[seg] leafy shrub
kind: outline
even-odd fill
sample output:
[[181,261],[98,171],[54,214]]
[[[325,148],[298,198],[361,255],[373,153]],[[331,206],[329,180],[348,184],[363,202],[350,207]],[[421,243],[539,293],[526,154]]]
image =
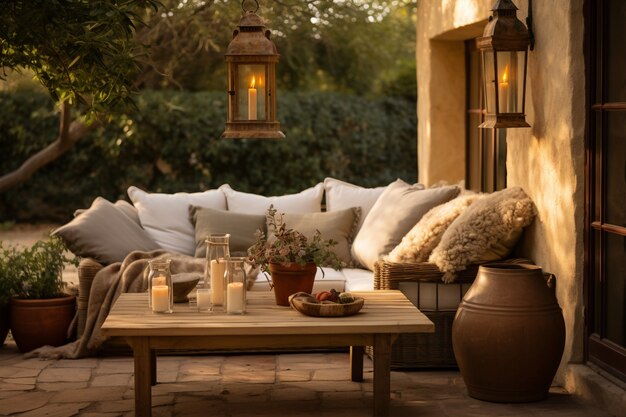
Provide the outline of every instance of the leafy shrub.
[[[214,188],[227,182],[236,190],[270,195],[297,192],[330,176],[365,186],[384,185],[398,178],[413,182],[417,173],[416,140],[416,118],[414,102],[390,97],[371,100],[345,93],[299,93],[279,92],[278,115],[287,139],[282,141],[238,140],[220,140],[225,121],[226,94],[219,92],[203,92],[145,91],[137,100],[137,112],[116,119],[81,140],[67,153],[37,173],[27,182],[0,195],[0,220],[36,221],[41,220],[66,221],[75,209],[88,206],[97,195],[112,200],[126,197],[127,186],[134,185],[152,192],[196,191]],[[0,93],[0,146],[1,152],[0,173],[4,174],[18,167],[28,156],[47,145],[57,136],[58,115],[49,99],[39,93]]]

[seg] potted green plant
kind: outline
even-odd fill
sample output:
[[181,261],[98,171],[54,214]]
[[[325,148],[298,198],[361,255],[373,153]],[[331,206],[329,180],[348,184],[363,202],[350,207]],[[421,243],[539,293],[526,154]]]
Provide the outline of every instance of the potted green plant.
[[321,265],[339,269],[344,266],[337,256],[331,249],[338,242],[322,239],[319,230],[310,239],[300,232],[286,227],[282,214],[277,214],[277,210],[272,205],[268,210],[268,222],[269,236],[265,235],[261,230],[257,230],[255,243],[248,251],[249,261],[255,266],[259,266],[262,271],[271,275],[277,305],[288,306],[288,296],[297,292],[304,292],[311,293],[315,277],[317,267]]
[[67,330],[74,316],[76,303],[75,296],[66,294],[62,274],[63,267],[69,263],[77,264],[77,258],[66,256],[66,248],[61,238],[52,236],[48,240],[36,242],[32,247],[21,250],[13,248],[3,253],[6,274],[12,276],[13,288],[13,296],[10,302],[10,328],[18,349],[22,352],[27,352],[43,345],[59,346],[67,342]]

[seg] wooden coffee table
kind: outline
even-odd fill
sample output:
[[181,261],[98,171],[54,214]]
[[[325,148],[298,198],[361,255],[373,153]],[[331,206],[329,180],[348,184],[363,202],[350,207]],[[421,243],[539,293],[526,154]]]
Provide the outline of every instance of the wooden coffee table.
[[163,350],[305,348],[350,347],[351,379],[358,382],[363,381],[363,355],[365,346],[374,346],[373,412],[375,416],[385,416],[389,413],[390,390],[390,356],[392,344],[400,333],[434,333],[434,324],[424,315],[400,292],[379,290],[370,292],[353,292],[366,300],[362,310],[354,316],[337,318],[319,318],[306,316],[288,307],[277,307],[272,293],[248,293],[247,315],[227,315],[222,312],[200,313],[188,304],[175,305],[174,314],[154,314],[149,311],[147,294],[122,294],[115,303],[102,328],[102,333],[107,336],[122,336],[134,351],[135,393],[135,416],[151,416],[151,385],[156,385],[156,351]]

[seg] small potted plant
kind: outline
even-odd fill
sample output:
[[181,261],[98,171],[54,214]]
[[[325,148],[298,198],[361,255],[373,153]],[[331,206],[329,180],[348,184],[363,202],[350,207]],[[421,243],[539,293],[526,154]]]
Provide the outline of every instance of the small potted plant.
[[18,349],[22,352],[27,352],[44,345],[59,346],[67,342],[67,330],[74,316],[76,301],[74,296],[65,293],[65,284],[62,279],[62,271],[64,266],[71,263],[77,265],[77,259],[66,255],[66,248],[61,238],[53,236],[47,240],[36,242],[32,247],[19,250],[14,247],[2,252],[2,261],[5,265],[3,273],[12,276],[13,288],[13,296],[10,302],[10,328]]
[[277,210],[272,205],[268,211],[268,220],[269,238],[259,229],[255,235],[256,239],[255,243],[248,251],[249,261],[255,266],[259,266],[262,271],[271,275],[277,305],[289,306],[288,298],[292,293],[303,292],[311,293],[316,273],[317,267],[323,265],[338,269],[344,266],[337,256],[331,249],[338,242],[322,239],[319,230],[310,238],[295,230],[287,228],[282,215],[277,214]]

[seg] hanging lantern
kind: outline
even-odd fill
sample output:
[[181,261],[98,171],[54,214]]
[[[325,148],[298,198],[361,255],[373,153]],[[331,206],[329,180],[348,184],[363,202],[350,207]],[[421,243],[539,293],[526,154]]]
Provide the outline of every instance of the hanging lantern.
[[228,47],[225,56],[227,67],[228,89],[228,112],[226,126],[222,138],[280,139],[285,137],[284,133],[280,131],[280,124],[276,119],[276,92],[275,67],[280,58],[275,45],[270,39],[270,30],[264,30],[265,26],[260,16],[256,14],[259,7],[258,1],[254,0],[256,6],[255,10],[246,10],[246,4],[252,1],[243,0],[242,7],[244,14],[239,23],[239,28],[234,31],[233,38]]
[[484,30],[483,37],[477,38],[477,47],[481,51],[482,61],[484,94],[486,102],[486,112],[485,121],[478,127],[483,128],[507,128],[530,127],[525,118],[525,95],[528,48],[531,42],[531,37],[527,28],[516,16],[517,8],[511,0],[497,0],[492,9],[493,13]]

